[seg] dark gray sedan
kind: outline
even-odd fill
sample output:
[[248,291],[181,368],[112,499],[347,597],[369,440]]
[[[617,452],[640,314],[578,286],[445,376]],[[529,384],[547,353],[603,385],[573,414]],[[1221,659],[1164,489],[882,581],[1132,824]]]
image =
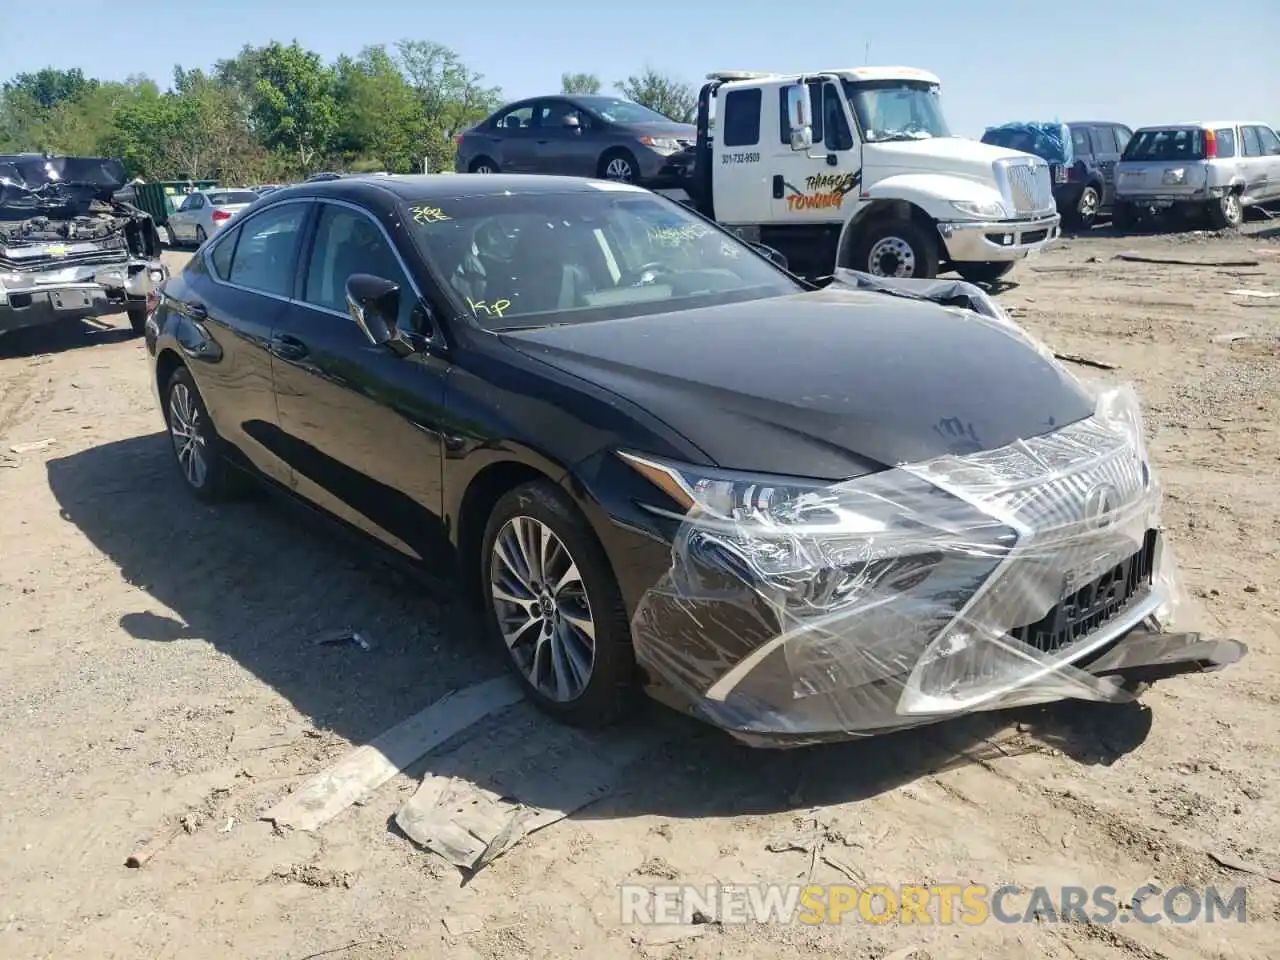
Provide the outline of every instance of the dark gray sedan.
[[459,136],[456,172],[485,173],[537,173],[606,178],[653,187],[681,187],[691,173],[695,127],[676,122],[644,106],[622,98],[602,95],[562,95],[527,99],[511,103]]

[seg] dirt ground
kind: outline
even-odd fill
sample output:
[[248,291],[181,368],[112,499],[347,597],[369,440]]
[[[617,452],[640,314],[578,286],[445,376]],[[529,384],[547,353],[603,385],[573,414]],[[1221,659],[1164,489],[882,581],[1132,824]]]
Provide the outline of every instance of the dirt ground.
[[[500,672],[468,614],[448,594],[399,575],[268,497],[204,509],[184,494],[161,429],[142,347],[123,320],[0,339],[0,957],[164,958],[619,957],[694,958],[1081,958],[1276,957],[1280,927],[1280,301],[1229,294],[1233,289],[1280,290],[1280,232],[1264,222],[1230,238],[1200,234],[1074,239],[1017,268],[999,299],[1054,350],[1117,366],[1084,375],[1136,381],[1143,399],[1187,599],[1182,624],[1246,641],[1251,653],[1236,669],[1158,684],[1137,704],[1104,707],[1078,703],[979,717],[869,742],[787,752],[757,752],[654,708],[655,727],[678,731],[627,773],[615,794],[530,837],[463,885],[455,869],[412,845],[389,821],[423,774],[419,763],[314,834],[276,831],[258,815],[312,773],[448,692]],[[619,883],[760,883],[843,882],[828,853],[870,884],[1111,885],[1123,894],[1146,883],[1247,888],[1249,922],[1181,925],[1054,923],[959,925],[704,925],[663,938],[619,921]],[[1118,252],[1245,262],[1233,267],[1178,266],[1116,260]],[[316,632],[339,627],[366,629],[375,646],[315,646]],[[805,834],[817,820],[823,856],[777,841]],[[138,846],[171,837],[141,870],[123,864]]]

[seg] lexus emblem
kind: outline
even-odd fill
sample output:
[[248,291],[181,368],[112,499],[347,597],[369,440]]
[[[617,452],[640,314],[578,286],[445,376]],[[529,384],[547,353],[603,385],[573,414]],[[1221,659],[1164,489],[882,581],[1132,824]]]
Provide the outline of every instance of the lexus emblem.
[[1102,483],[1092,488],[1086,496],[1084,506],[1084,520],[1089,527],[1097,529],[1107,526],[1112,521],[1113,515],[1120,505],[1120,497],[1118,489],[1109,483]]

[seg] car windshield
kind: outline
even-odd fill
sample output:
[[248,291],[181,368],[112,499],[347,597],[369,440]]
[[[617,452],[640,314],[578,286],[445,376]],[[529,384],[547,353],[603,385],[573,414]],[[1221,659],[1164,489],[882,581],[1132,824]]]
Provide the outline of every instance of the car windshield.
[[928,82],[896,80],[855,82],[844,80],[844,92],[854,111],[866,142],[877,142],[951,137],[942,111],[939,86]]
[[1198,128],[1140,129],[1130,140],[1122,155],[1121,160],[1146,161],[1169,161],[1204,159],[1204,142],[1203,131]]
[[585,106],[609,122],[625,124],[636,123],[658,123],[669,124],[673,121],[668,117],[638,103],[625,99],[601,96],[590,96],[579,98]]
[[248,204],[255,202],[259,195],[251,191],[230,191],[207,194],[210,204],[216,206]]
[[780,296],[804,290],[801,284],[740,240],[667,199],[644,192],[610,185],[587,191],[484,196],[406,204],[402,213],[418,249],[478,323],[490,329],[532,327],[659,313]]

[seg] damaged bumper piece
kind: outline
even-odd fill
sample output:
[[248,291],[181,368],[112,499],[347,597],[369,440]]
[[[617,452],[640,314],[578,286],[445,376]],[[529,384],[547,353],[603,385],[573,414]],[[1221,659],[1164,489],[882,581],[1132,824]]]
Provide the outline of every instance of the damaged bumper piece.
[[7,272],[0,264],[0,333],[65,320],[83,319],[145,308],[147,297],[158,289],[168,276],[167,268],[156,261],[130,259],[123,262],[103,267],[88,266],[29,272]]
[[[1149,464],[1137,395],[1129,386],[1098,391],[1093,416],[992,450],[944,456],[836,483],[760,479],[692,482],[684,487],[690,507],[678,520],[670,570],[643,596],[631,621],[637,659],[653,680],[653,694],[759,746],[785,746],[879,734],[968,714],[1071,698],[1108,702],[1131,701],[1148,683],[1183,673],[1211,671],[1239,660],[1247,652],[1240,642],[1165,632],[1180,598],[1174,565],[1161,526],[1161,488]],[[983,292],[967,284],[939,280],[914,284],[844,273],[838,282],[932,300],[1012,323]]]

